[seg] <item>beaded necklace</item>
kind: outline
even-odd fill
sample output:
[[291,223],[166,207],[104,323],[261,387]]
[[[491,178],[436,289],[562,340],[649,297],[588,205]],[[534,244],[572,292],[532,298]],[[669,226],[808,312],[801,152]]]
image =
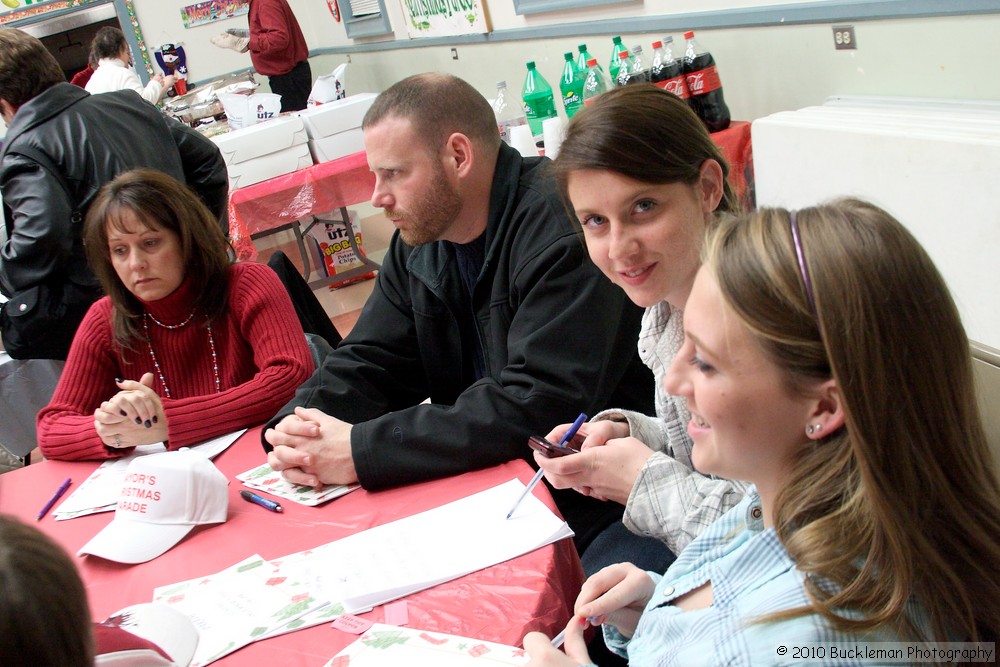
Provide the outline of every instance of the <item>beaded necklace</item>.
[[[151,320],[160,327],[170,330],[180,329],[192,321],[196,311],[195,308],[187,318],[178,324],[172,325],[162,323],[149,313],[144,313],[143,326],[148,349],[153,364],[165,394],[168,399],[172,398],[170,391],[157,359],[152,343],[147,321]],[[209,322],[206,326],[211,353],[216,392],[221,394],[221,381],[217,356],[211,324]]]

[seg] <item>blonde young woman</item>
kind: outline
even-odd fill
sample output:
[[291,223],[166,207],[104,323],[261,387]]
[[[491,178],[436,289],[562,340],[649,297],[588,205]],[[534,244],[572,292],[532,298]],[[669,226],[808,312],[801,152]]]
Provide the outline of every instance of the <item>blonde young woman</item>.
[[534,666],[588,664],[582,633],[589,619],[604,623],[605,640],[633,665],[796,664],[793,647],[824,647],[806,656],[813,665],[846,664],[829,649],[876,641],[995,642],[1000,626],[1000,490],[975,400],[969,345],[954,302],[928,255],[898,221],[870,203],[848,200],[795,212],[773,209],[726,221],[712,234],[685,310],[685,341],[668,372],[665,389],[688,400],[694,467],[704,472],[753,482],[745,499],[693,541],[661,578],[625,564],[608,567],[585,582],[568,628],[564,655],[535,632],[524,639]]

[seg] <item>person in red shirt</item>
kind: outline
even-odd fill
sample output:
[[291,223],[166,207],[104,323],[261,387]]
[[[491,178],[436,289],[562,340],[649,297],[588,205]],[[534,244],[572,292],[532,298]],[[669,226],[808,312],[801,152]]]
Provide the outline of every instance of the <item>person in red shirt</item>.
[[103,188],[88,212],[84,233],[87,258],[107,295],[90,307],[75,336],[64,369],[49,405],[37,417],[38,444],[46,458],[70,460],[116,458],[130,453],[134,446],[165,441],[171,451],[264,422],[286,403],[313,370],[313,363],[301,325],[286,291],[272,268],[253,262],[230,263],[227,244],[217,221],[196,195],[174,178],[153,169],[126,171]]
[[308,48],[296,18],[286,0],[251,0],[249,6],[249,30],[231,29],[211,39],[214,45],[242,52],[249,51],[254,69],[261,74],[266,75],[272,92],[281,95],[281,112],[305,109],[312,86],[312,77],[308,59]]
[[85,88],[90,79],[94,73],[96,68],[96,63],[91,59],[86,68],[83,69],[74,74],[70,81],[71,84],[84,88]]

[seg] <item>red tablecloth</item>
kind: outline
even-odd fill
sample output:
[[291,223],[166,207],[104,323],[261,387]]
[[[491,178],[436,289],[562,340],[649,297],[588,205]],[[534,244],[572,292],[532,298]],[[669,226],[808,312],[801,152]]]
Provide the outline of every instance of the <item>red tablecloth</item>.
[[744,121],[733,121],[728,129],[711,134],[712,139],[720,148],[730,167],[729,179],[735,194],[743,207],[747,210],[752,210],[755,204],[752,152],[750,122]]
[[[233,477],[263,462],[259,428],[251,430],[214,461],[230,480],[228,519],[224,524],[197,528],[175,547],[148,563],[129,566],[91,557],[75,558],[86,585],[94,620],[101,620],[124,606],[151,601],[153,588],[217,572],[255,553],[271,560],[429,509],[491,487],[515,477],[527,484],[533,472],[526,463],[519,461],[450,478],[377,492],[358,490],[316,508],[285,501],[283,514],[275,514],[242,500],[238,493],[244,486]],[[409,626],[519,646],[524,633],[538,629],[554,635],[566,624],[584,576],[571,539],[565,539],[534,552],[407,597]],[[72,555],[113,518],[110,512],[56,522],[50,514],[38,523],[34,516],[64,479],[72,476],[74,490],[97,467],[95,462],[44,461],[0,476],[0,512],[12,514],[48,533]],[[318,667],[357,637],[322,625],[251,644],[213,664],[226,665],[267,665]],[[534,491],[551,509],[555,506],[543,484]],[[382,606],[362,616],[380,622],[384,619]]]
[[250,236],[318,214],[325,213],[369,200],[374,189],[375,177],[369,169],[365,152],[361,151],[346,157],[318,164],[230,192],[229,208],[230,232],[239,259],[253,259],[256,255]]

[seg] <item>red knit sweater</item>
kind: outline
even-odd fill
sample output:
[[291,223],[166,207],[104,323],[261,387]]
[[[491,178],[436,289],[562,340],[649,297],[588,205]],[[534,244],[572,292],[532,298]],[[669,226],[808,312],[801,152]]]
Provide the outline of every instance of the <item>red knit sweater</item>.
[[[161,399],[167,423],[169,449],[174,449],[267,421],[289,400],[314,368],[304,334],[284,286],[269,267],[254,262],[231,265],[227,315],[212,324],[222,390],[217,394],[205,321],[196,316],[186,327],[170,330],[151,323],[149,329],[152,345],[172,398],[168,400],[158,376],[153,387]],[[64,370],[50,404],[37,417],[38,444],[46,458],[75,460],[114,458],[132,451],[105,447],[95,431],[93,414],[102,402],[118,392],[115,377],[138,380],[145,372],[156,373],[146,341],[141,339],[123,351],[114,340],[110,322],[111,302],[107,296],[93,304],[76,333]],[[181,323],[191,312],[191,296],[199,287],[186,280],[174,293],[161,300],[145,304],[148,311],[162,323]]]

